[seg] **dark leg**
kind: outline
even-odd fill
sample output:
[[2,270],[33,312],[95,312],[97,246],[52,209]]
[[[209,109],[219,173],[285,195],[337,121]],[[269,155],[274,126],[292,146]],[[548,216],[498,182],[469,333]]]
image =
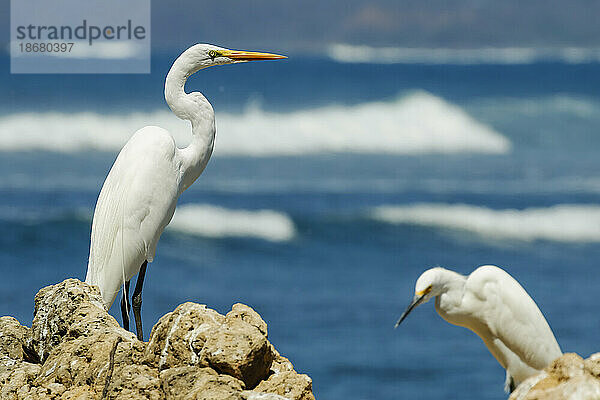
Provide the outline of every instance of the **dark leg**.
[[511,378],[510,386],[509,388],[511,394],[516,388],[514,380]]
[[122,295],[121,304],[121,308],[123,328],[126,330],[129,330],[129,312],[130,306],[128,302],[129,291],[130,281],[127,281],[124,286]]
[[147,266],[147,261],[144,261],[139,271],[135,289],[132,298],[133,311],[136,324],[136,328],[137,336],[140,341],[143,341],[143,336],[141,316],[142,294],[142,288]]

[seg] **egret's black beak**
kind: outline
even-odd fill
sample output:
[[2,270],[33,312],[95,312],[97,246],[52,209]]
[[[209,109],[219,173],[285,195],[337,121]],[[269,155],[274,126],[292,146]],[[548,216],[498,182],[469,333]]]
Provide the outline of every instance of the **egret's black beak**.
[[427,292],[419,296],[415,296],[413,300],[409,305],[407,308],[403,313],[395,325],[395,328],[397,328],[413,309],[417,306],[422,303],[424,299],[427,293]]

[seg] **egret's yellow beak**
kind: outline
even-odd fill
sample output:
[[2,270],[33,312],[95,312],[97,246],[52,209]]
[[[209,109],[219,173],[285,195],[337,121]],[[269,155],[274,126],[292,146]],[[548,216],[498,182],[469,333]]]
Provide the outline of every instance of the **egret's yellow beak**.
[[287,58],[286,56],[269,53],[257,52],[250,51],[228,50],[222,50],[218,52],[220,52],[222,56],[224,56],[234,60],[237,62],[251,61],[262,60],[270,60],[283,59]]

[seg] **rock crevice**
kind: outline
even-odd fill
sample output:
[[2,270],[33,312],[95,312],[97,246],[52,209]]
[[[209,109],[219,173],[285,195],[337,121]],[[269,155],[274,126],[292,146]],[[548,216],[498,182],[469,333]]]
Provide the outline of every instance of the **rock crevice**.
[[31,329],[27,328],[11,317],[0,317],[0,398],[12,400],[28,399],[148,399],[165,400],[212,399],[313,400],[312,381],[307,375],[297,373],[289,360],[279,354],[267,339],[267,325],[253,309],[243,304],[235,304],[227,315],[222,315],[204,305],[185,303],[163,316],[153,328],[148,343],[139,341],[132,333],[124,330],[105,310],[98,289],[74,279],[68,279],[58,284],[44,288],[36,295],[34,317]]

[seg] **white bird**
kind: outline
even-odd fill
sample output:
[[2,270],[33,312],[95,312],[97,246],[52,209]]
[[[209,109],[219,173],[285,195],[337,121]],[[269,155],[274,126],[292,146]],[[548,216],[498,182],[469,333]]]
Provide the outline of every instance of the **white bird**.
[[200,92],[186,93],[184,87],[187,78],[201,69],[212,66],[258,60],[270,60],[287,58],[276,54],[231,50],[207,44],[197,44],[184,51],[174,62],[165,80],[165,100],[177,117],[191,122],[192,138],[190,145],[180,150],[169,132],[156,126],[147,126],[135,132],[119,153],[102,187],[94,213],[86,282],[99,287],[105,306],[110,308],[121,287],[124,291],[121,304],[124,328],[129,330],[129,309],[128,296],[130,279],[139,273],[132,301],[138,339],[143,340],[141,320],[141,291],[148,261],[152,262],[160,235],[172,219],[178,198],[202,173],[212,153],[215,135],[215,120],[213,107]]
[[426,302],[435,296],[435,308],[439,315],[449,323],[470,329],[482,339],[490,352],[506,370],[505,391],[512,392],[519,383],[539,372],[563,354],[548,323],[534,301],[517,281],[502,269],[491,265],[485,265],[478,268],[467,277],[450,270],[438,267],[427,270],[418,279],[415,286],[415,297],[396,324],[396,328],[415,307]]

